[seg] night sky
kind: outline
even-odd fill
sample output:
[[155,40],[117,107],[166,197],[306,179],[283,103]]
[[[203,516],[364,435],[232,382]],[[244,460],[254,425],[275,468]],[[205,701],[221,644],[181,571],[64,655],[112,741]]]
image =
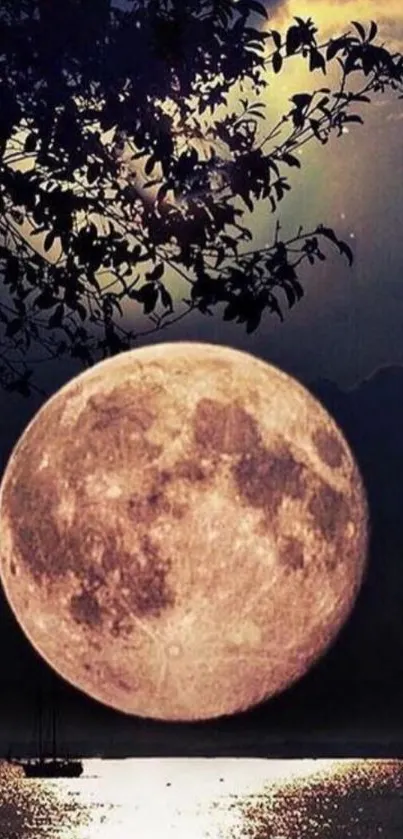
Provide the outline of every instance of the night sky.
[[[353,614],[330,652],[305,678],[282,696],[249,713],[234,718],[194,725],[167,725],[124,717],[91,701],[57,679],[61,735],[72,751],[94,754],[252,754],[341,754],[403,751],[403,545],[401,522],[403,474],[403,254],[401,224],[403,216],[403,102],[387,96],[363,108],[364,126],[355,125],[341,138],[334,137],[325,148],[315,144],[305,147],[301,156],[302,168],[290,178],[293,188],[281,204],[278,215],[284,231],[293,231],[302,223],[306,229],[321,222],[332,228],[353,247],[355,258],[352,268],[336,254],[302,274],[306,295],[281,324],[267,314],[256,332],[247,336],[241,327],[198,314],[142,342],[169,340],[203,340],[244,349],[286,370],[311,389],[340,424],[359,462],[368,494],[372,529],[368,574]],[[51,673],[30,648],[3,598],[0,602],[0,633],[3,662],[0,671],[0,750],[27,748],[32,736],[34,696],[38,683],[52,684]],[[398,0],[381,5],[373,0],[345,0],[341,2],[291,0],[287,3],[265,3],[271,12],[270,26],[285,29],[294,15],[311,16],[324,36],[343,32],[351,20],[377,21],[383,42],[400,50],[403,46],[403,11]],[[4,468],[14,442],[43,402],[37,395],[27,399],[0,392],[0,469]],[[310,78],[296,64],[278,77],[266,91],[274,110],[284,107],[290,95],[305,90]],[[81,368],[72,363],[56,362],[43,366],[38,375],[50,395]],[[252,221],[257,244],[263,244],[273,230],[273,218],[265,208],[257,206]],[[181,296],[173,280],[172,293]]]

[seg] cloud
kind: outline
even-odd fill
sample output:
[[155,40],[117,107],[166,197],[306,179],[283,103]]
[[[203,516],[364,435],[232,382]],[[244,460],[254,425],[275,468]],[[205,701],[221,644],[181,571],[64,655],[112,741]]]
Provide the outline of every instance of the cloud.
[[386,122],[400,122],[403,118],[403,113],[401,112],[392,112],[394,113],[390,113],[386,118]]
[[353,20],[358,20],[364,23],[374,20],[378,23],[380,34],[391,44],[401,48],[403,44],[403,5],[401,0],[390,0],[381,7],[378,0],[326,0],[278,0],[266,0],[265,4],[273,22],[273,18],[279,23],[290,20],[296,15],[303,17],[312,17],[321,31],[329,33],[338,32]]

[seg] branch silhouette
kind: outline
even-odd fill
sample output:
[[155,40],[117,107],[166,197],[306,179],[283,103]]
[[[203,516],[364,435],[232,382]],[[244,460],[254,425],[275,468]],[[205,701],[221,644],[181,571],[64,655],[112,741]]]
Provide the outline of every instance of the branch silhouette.
[[[322,225],[284,237],[279,220],[279,204],[290,190],[289,169],[301,168],[300,149],[310,141],[325,145],[333,133],[340,136],[350,123],[362,123],[361,107],[389,91],[402,95],[403,57],[377,43],[377,25],[352,24],[351,31],[321,43],[313,19],[296,18],[284,34],[269,28],[265,6],[254,0],[128,0],[119,8],[110,0],[90,4],[77,0],[56,4],[50,0],[3,0],[0,12],[0,269],[3,281],[0,296],[0,386],[27,396],[35,389],[35,364],[69,355],[85,366],[132,347],[140,336],[164,329],[195,311],[243,324],[248,333],[257,329],[266,310],[280,318],[305,294],[299,273],[303,264],[326,260],[330,246],[352,263],[353,253],[331,228]],[[320,83],[312,91],[293,94],[287,111],[268,127],[266,90],[292,61],[300,61]],[[270,240],[264,248],[253,244],[253,212],[266,206],[272,219]],[[145,318],[144,328],[133,329],[131,310]],[[173,288],[178,282],[183,291],[174,300]],[[332,86],[321,84],[331,76]]]

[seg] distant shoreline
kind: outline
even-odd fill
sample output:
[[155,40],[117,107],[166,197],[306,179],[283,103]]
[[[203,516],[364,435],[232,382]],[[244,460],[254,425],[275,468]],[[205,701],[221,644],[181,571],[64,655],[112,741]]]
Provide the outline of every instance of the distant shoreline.
[[[262,746],[255,748],[251,746],[235,750],[228,748],[192,749],[191,753],[179,749],[173,754],[158,748],[153,750],[139,749],[134,753],[115,750],[105,750],[104,754],[90,752],[79,748],[69,748],[69,759],[86,760],[164,759],[190,759],[220,759],[225,759],[304,760],[344,760],[403,760],[403,744],[367,744],[359,743],[350,745],[332,743],[324,744],[316,744],[310,748],[308,743],[288,747],[274,746],[269,749]],[[34,759],[38,757],[34,752],[27,751],[25,747],[16,747],[11,759]],[[7,762],[8,754],[0,754],[0,762]]]

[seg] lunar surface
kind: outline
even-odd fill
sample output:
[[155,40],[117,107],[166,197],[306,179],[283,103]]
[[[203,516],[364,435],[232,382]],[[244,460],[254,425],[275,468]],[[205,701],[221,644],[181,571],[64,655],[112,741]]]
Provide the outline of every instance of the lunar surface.
[[5,593],[19,623],[35,648],[60,675],[84,692],[121,712],[172,721],[205,719],[240,712],[284,690],[305,673],[332,642],[353,607],[365,570],[367,547],[367,504],[359,472],[341,432],[320,404],[295,380],[251,355],[220,346],[185,342],[159,345],[128,352],[102,362],[69,382],[41,408],[22,436],[9,459],[0,490],[0,567]]

